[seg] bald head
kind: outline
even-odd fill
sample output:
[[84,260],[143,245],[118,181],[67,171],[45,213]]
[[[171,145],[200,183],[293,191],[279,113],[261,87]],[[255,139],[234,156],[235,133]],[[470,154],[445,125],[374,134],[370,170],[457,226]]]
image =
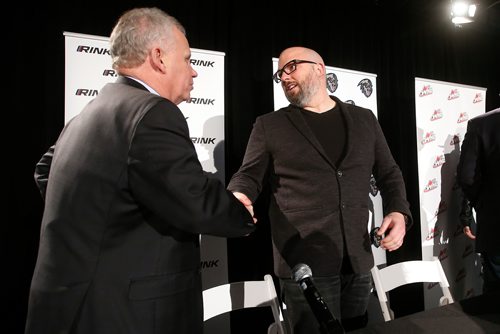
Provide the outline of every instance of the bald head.
[[326,68],[322,57],[315,51],[308,48],[295,46],[288,48],[282,51],[279,58],[278,65],[279,70],[274,75],[278,77],[286,97],[290,103],[308,110],[316,112],[323,112],[334,107],[336,103],[329,96],[326,89]]
[[322,64],[324,64],[322,57],[315,51],[311,49],[303,47],[291,47],[282,51],[279,57],[279,66],[280,68],[285,64],[291,60],[295,59],[299,59],[311,61]]

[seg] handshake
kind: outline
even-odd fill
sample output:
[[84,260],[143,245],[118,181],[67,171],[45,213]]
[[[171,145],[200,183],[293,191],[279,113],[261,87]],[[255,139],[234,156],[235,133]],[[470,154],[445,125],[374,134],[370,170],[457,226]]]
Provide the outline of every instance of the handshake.
[[253,218],[254,223],[258,222],[257,221],[257,220],[254,216],[254,212],[252,203],[250,199],[244,194],[239,192],[233,192],[233,194],[245,207],[249,212]]

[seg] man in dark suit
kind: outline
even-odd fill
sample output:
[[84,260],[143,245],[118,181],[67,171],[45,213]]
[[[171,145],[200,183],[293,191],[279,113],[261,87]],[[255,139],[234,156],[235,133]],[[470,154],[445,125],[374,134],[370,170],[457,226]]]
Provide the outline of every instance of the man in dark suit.
[[190,138],[187,123],[177,104],[189,100],[196,72],[190,64],[191,53],[184,29],[176,19],[155,8],[138,8],[127,12],[119,19],[110,37],[110,50],[114,67],[120,75],[116,82],[105,85],[96,98],[65,126],[54,147],[45,155],[37,166],[35,176],[45,201],[38,257],[31,286],[26,327],[26,333],[118,334],[173,333],[203,333],[203,314],[199,235],[204,234],[225,237],[245,236],[255,229],[251,204],[246,207],[217,180],[206,178]]
[[500,289],[500,245],[499,241],[500,231],[500,107],[489,112],[473,118],[468,122],[466,134],[461,147],[461,154],[457,170],[457,181],[476,212],[477,230],[475,234],[471,231],[470,226],[464,226],[464,234],[471,239],[475,240],[475,251],[481,254],[483,266],[484,291],[496,289]]
[[279,60],[279,69],[274,76],[275,82],[280,82],[290,106],[256,118],[242,165],[227,187],[238,197],[247,201],[255,201],[266,181],[270,183],[271,199],[269,211],[273,244],[275,273],[279,278],[286,310],[286,320],[294,333],[318,333],[318,324],[296,282],[290,279],[292,268],[299,263],[305,263],[311,268],[317,288],[331,310],[347,329],[363,326],[366,322],[365,316],[372,286],[370,271],[374,264],[368,228],[370,178],[374,175],[384,202],[385,217],[378,233],[385,236],[381,241],[381,247],[391,252],[401,247],[411,217],[402,175],[392,156],[375,115],[369,110],[345,103],[327,93],[325,64],[319,54],[312,50],[295,46],[282,51]]

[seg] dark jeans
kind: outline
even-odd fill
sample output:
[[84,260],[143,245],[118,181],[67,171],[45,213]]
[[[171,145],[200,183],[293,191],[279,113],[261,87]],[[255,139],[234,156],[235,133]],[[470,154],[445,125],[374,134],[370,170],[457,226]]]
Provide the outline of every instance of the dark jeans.
[[[372,281],[370,272],[365,274],[345,274],[336,276],[324,277],[317,277],[313,278],[314,285],[325,302],[333,316],[341,321],[343,327],[347,331],[359,328],[365,327],[367,322],[367,317],[366,313],[372,287]],[[291,279],[280,279],[281,294],[282,300],[286,307],[284,311],[284,316],[286,324],[291,334],[310,334],[321,333],[319,329],[319,324],[304,296],[303,292],[300,288],[297,282]]]
[[500,255],[495,255],[491,256],[485,253],[481,254],[483,271],[483,292],[496,290],[500,290]]

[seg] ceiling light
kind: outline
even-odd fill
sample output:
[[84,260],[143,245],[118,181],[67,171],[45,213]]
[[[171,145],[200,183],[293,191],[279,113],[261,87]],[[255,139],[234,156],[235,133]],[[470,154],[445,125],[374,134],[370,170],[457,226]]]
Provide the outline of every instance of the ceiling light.
[[455,25],[459,25],[469,23],[474,21],[474,16],[477,8],[476,4],[470,1],[455,1],[451,0],[451,15],[452,21]]

